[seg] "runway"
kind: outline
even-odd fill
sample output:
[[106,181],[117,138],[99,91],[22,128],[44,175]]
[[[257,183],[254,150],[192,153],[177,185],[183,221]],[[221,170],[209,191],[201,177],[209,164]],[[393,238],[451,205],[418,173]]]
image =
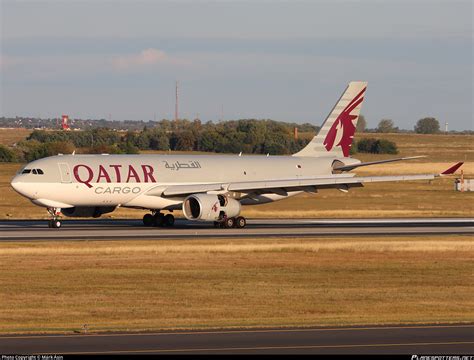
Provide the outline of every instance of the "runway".
[[275,237],[359,236],[435,235],[460,234],[474,234],[474,219],[466,218],[433,218],[429,219],[279,219],[267,219],[249,220],[246,229],[215,229],[212,224],[194,222],[178,219],[173,228],[152,228],[144,227],[141,220],[112,220],[108,219],[90,220],[64,220],[61,229],[51,229],[47,227],[47,221],[43,220],[7,221],[0,221],[0,241],[80,240],[117,240],[122,239],[137,240],[170,239],[221,238],[229,237],[236,238]]
[[154,354],[270,354],[274,353],[283,354],[447,354],[455,355],[474,353],[474,325],[425,325],[419,326],[368,327],[336,328],[268,329],[254,330],[204,331],[180,332],[134,333],[98,334],[10,336],[0,337],[0,353],[5,354]]

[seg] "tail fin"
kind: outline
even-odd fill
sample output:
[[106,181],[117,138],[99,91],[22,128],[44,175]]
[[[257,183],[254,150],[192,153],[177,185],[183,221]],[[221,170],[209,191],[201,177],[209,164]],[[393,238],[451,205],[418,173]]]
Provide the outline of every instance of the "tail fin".
[[350,82],[343,94],[323,124],[317,135],[311,141],[307,146],[292,156],[317,157],[329,156],[340,157],[348,157],[349,155],[361,107],[367,86],[367,82],[355,81]]

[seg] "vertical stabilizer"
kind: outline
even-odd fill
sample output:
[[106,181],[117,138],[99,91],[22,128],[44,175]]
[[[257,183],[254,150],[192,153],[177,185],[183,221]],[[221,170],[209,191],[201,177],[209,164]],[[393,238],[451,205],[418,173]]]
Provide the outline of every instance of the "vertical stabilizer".
[[341,157],[348,157],[350,152],[356,127],[365,93],[367,86],[367,82],[355,81],[349,83],[349,84],[341,97],[334,107],[322,126],[318,133],[307,146],[293,156],[318,157],[328,156]]

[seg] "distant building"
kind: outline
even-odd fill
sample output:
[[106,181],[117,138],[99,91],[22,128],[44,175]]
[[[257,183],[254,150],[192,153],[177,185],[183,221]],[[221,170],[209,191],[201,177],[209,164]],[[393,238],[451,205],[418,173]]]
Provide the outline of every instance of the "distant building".
[[69,119],[68,115],[62,115],[62,121],[61,125],[62,129],[66,131],[70,130],[69,124],[68,123]]
[[459,178],[455,180],[455,190],[458,191],[474,191],[474,179],[465,179]]

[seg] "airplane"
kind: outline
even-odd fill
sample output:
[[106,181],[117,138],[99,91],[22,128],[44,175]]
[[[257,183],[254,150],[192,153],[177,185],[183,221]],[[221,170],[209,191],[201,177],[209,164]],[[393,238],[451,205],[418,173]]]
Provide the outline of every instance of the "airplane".
[[[362,162],[350,156],[350,150],[367,87],[367,82],[353,80],[348,85],[316,135],[302,150],[290,156],[190,155],[111,155],[107,154],[83,155],[76,154],[51,156],[31,162],[22,168],[12,180],[11,185],[18,193],[29,199],[35,204],[46,208],[51,216],[47,226],[54,228],[61,228],[60,216],[75,217],[99,217],[120,207],[150,210],[143,218],[144,226],[173,226],[175,219],[171,212],[180,208],[188,220],[213,223],[215,227],[230,228],[244,228],[247,220],[241,215],[242,206],[263,204],[288,198],[304,192],[316,193],[321,189],[337,189],[345,192],[354,187],[362,187],[365,183],[401,181],[430,180],[453,173],[464,163],[460,162],[440,174],[434,174],[360,177],[350,171],[360,167],[419,158],[415,156],[368,162]],[[170,211],[166,216],[162,211]]]

